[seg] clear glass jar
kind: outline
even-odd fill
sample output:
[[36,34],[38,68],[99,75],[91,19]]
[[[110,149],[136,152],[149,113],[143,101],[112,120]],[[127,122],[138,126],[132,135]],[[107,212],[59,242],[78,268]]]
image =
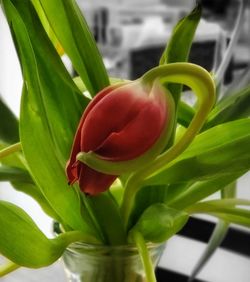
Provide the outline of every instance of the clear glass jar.
[[[144,270],[137,248],[132,246],[100,246],[81,243],[74,243],[67,248],[62,258],[63,258],[65,269],[69,282],[146,282]],[[164,249],[165,244],[148,244],[148,247],[154,267],[156,266]]]

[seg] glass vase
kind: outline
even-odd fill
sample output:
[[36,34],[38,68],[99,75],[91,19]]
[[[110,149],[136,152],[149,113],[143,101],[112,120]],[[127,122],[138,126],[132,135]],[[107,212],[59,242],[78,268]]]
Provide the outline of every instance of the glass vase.
[[[64,263],[67,277],[69,282],[146,282],[145,273],[137,248],[132,246],[100,246],[81,243],[74,243],[67,248],[62,258]],[[154,268],[156,266],[164,249],[165,244],[148,244],[148,248]]]

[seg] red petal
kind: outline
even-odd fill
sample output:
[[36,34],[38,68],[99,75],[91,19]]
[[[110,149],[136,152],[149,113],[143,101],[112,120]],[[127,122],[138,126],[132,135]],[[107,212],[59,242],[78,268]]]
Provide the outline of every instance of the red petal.
[[149,149],[156,141],[159,137],[162,131],[164,124],[164,117],[161,113],[158,107],[152,104],[146,105],[130,123],[119,132],[112,133],[95,152],[101,156],[102,158],[109,159],[113,161],[120,161],[127,160],[135,158],[139,156]]
[[109,189],[109,188],[118,176],[107,175],[102,173],[100,173],[90,168],[83,164],[82,163],[80,170],[79,180],[79,184],[81,191],[89,195],[94,196]]
[[82,129],[82,144],[81,150],[86,152],[91,151],[95,151],[105,140],[111,133],[120,131],[132,120],[133,120],[140,110],[146,104],[145,94],[140,86],[136,88],[131,82],[130,84],[118,88],[114,90],[97,103],[91,110],[87,116]]
[[82,151],[94,151],[104,158],[114,161],[128,160],[137,157],[143,153],[153,145],[163,130],[167,114],[166,109],[165,94],[163,89],[156,83],[150,93],[145,92],[141,85],[137,83],[130,83],[129,85],[123,86],[111,92],[95,105],[89,113],[82,128]]
[[66,173],[70,184],[74,183],[77,179],[78,178],[76,166],[74,165],[76,161],[76,157],[77,155],[81,150],[81,145],[80,147],[81,141],[81,130],[87,114],[95,105],[100,100],[111,91],[117,87],[119,86],[117,85],[113,85],[104,89],[97,95],[95,97],[89,104],[85,110],[80,120],[74,139],[70,157],[69,161],[67,162],[66,169]]
[[69,184],[73,184],[78,178],[77,169],[77,167],[74,167],[70,162],[69,160],[66,165],[66,172]]

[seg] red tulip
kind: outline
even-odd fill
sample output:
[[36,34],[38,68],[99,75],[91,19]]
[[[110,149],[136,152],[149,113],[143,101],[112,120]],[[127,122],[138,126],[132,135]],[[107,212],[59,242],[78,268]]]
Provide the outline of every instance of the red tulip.
[[148,90],[138,81],[126,83],[110,86],[100,91],[89,104],[84,112],[79,124],[75,137],[70,159],[67,164],[67,174],[70,185],[79,180],[80,189],[87,194],[92,195],[96,195],[108,189],[117,176],[101,173],[89,167],[85,164],[77,160],[76,157],[79,152],[94,152],[99,158],[113,162],[117,162],[131,160],[138,158],[148,151],[152,147],[162,134],[165,129],[165,125],[169,117],[169,111],[166,99],[166,94],[164,89],[158,82],[154,82],[152,88]]

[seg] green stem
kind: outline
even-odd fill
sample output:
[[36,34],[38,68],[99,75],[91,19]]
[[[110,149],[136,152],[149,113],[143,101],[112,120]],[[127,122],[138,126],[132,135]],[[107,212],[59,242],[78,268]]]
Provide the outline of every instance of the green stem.
[[206,201],[192,205],[185,210],[190,214],[191,214],[202,212],[206,212],[221,209],[225,208],[229,208],[237,206],[250,206],[250,200],[240,199],[223,199],[219,200],[214,200]]
[[138,231],[134,231],[132,232],[131,233],[131,237],[132,239],[135,243],[138,249],[139,255],[140,253],[141,261],[142,261],[146,276],[146,281],[149,282],[157,282],[155,275],[154,268],[154,267],[151,260],[150,255],[148,250],[144,239],[142,235]]
[[123,218],[124,223],[126,230],[129,230],[130,226],[129,220],[129,216],[132,210],[136,195],[138,193],[142,186],[142,180],[138,178],[135,177],[135,173],[132,177],[129,178],[125,186],[123,197],[121,205],[121,214]]
[[198,108],[189,126],[183,135],[176,144],[175,144],[169,149],[160,155],[153,161],[148,164],[141,169],[136,171],[128,180],[125,189],[121,210],[126,225],[127,227],[130,212],[133,206],[136,194],[140,190],[143,179],[148,178],[164,167],[169,166],[169,163],[182,153],[189,145],[202,127],[215,102],[215,87],[214,82],[210,74],[200,66],[188,63],[173,63],[152,69],[142,77],[142,83],[151,85],[155,79],[160,79],[161,82],[181,83],[186,85],[192,89],[198,100]]
[[10,261],[9,261],[5,264],[0,266],[0,277],[2,277],[14,271],[19,268],[20,268],[20,266]]
[[126,244],[126,234],[125,230],[120,213],[119,207],[110,192],[106,192],[93,197],[88,197],[88,201],[90,205],[91,209],[100,229],[105,241],[105,244],[112,245],[122,245]]
[[8,156],[18,151],[21,151],[22,150],[21,143],[19,142],[14,144],[10,146],[8,146],[8,147],[1,150],[0,153],[0,159]]

